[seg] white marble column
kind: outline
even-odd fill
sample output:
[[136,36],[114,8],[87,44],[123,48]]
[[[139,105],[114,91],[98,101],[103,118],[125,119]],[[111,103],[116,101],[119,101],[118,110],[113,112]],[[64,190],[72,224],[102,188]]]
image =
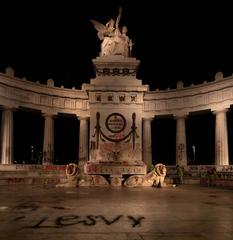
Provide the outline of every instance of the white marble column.
[[86,117],[78,117],[78,118],[80,122],[79,139],[79,162],[82,161],[87,161],[88,159],[88,118]]
[[215,116],[216,114],[215,133],[215,164],[218,165],[229,165],[228,141],[227,124],[227,117],[226,112],[227,114],[227,109],[223,109],[219,111],[214,111]]
[[1,164],[12,164],[13,162],[13,110],[10,108],[4,108],[2,112],[1,132]]
[[42,164],[45,165],[54,164],[54,115],[50,114],[45,114],[43,115],[45,120],[44,125],[44,134],[43,151],[43,159]]
[[187,149],[186,142],[186,135],[185,120],[186,116],[178,116],[174,117],[176,118],[176,165],[185,166],[187,166],[187,152],[186,147]]
[[145,164],[146,164],[148,169],[151,167],[152,163],[152,152],[151,135],[151,124],[152,118],[146,118],[148,119],[143,119],[143,160]]

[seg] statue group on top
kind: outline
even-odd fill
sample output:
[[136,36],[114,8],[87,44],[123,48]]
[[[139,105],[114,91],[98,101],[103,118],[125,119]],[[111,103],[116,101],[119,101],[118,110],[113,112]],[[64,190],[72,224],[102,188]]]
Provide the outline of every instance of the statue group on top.
[[98,38],[102,41],[101,45],[101,49],[100,56],[104,56],[121,55],[125,57],[127,57],[131,56],[133,43],[131,39],[127,36],[127,31],[128,31],[126,26],[123,26],[120,30],[119,24],[121,16],[122,10],[120,6],[118,15],[116,21],[112,19],[109,20],[105,25],[97,21],[92,19],[90,20],[98,32],[97,34]]

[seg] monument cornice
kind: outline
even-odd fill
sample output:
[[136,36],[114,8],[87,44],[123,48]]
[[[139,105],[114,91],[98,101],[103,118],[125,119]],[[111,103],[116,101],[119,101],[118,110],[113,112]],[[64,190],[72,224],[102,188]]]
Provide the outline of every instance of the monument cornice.
[[97,58],[92,60],[92,61],[94,65],[97,77],[102,76],[119,76],[123,77],[136,76],[138,67],[140,63],[140,60],[135,59],[137,58],[126,57],[119,55],[114,55],[110,56],[98,57]]
[[219,79],[211,82],[206,82],[202,84],[183,88],[168,90],[158,90],[145,93],[144,100],[144,111],[153,113],[155,115],[165,115],[169,114],[176,115],[176,113],[180,111],[191,112],[206,110],[228,108],[233,102],[233,76],[229,76],[231,77],[224,78],[220,80]]
[[115,85],[117,86],[111,85],[104,85],[84,84],[82,88],[89,92],[93,92],[98,91],[105,92],[109,91],[114,92],[147,92],[148,90],[148,85],[127,85],[129,86],[123,85]]
[[17,107],[21,106],[39,110],[43,112],[46,111],[51,111],[51,109],[56,112],[61,112],[75,114],[79,115],[87,111],[89,116],[89,111],[88,96],[86,91],[73,89],[66,89],[63,87],[59,88],[53,86],[53,80],[51,79],[47,80],[47,85],[33,82],[23,79],[17,78],[11,75],[0,73],[0,98],[2,106],[13,106]]

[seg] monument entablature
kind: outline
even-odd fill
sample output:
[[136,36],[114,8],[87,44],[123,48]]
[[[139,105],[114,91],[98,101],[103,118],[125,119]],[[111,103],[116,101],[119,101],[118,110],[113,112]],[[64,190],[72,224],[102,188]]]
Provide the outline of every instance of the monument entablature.
[[159,91],[150,91],[145,93],[144,100],[144,111],[151,113],[155,115],[164,115],[173,114],[175,115],[177,111],[186,111],[187,113],[192,112],[205,110],[209,110],[213,111],[216,109],[220,109],[229,108],[233,103],[233,75],[220,80],[216,80],[212,82],[205,83],[198,85],[187,87],[180,89],[165,90]]
[[4,106],[12,105],[16,107],[16,108],[20,106],[34,109],[39,110],[43,112],[57,112],[75,114],[80,115],[87,114],[88,110],[88,97],[86,91],[55,87],[52,83],[53,80],[49,79],[47,85],[33,82],[29,81],[25,79],[21,79],[17,78],[12,75],[10,77],[8,74],[0,73],[0,93],[1,105]]
[[[82,90],[76,90],[45,85],[18,78],[1,73],[0,76],[0,90],[1,105],[14,107],[23,106],[32,108],[43,111],[47,108],[52,108],[59,112],[75,114],[86,114],[89,108],[89,104],[107,103],[116,104],[120,103],[129,104],[144,104],[143,108],[146,115],[163,115],[174,114],[181,109],[187,112],[192,112],[204,110],[209,110],[213,111],[216,109],[229,108],[233,103],[233,76],[231,76],[218,80],[193,86],[185,87],[181,89],[176,89],[149,91],[149,87],[138,83],[132,86],[129,81],[118,77],[110,81],[102,77],[102,81],[94,79],[90,80],[95,84],[83,84]],[[121,82],[126,82],[130,85],[117,85],[117,81]],[[107,84],[112,81],[115,85]],[[134,97],[134,94],[137,95],[137,101]]]

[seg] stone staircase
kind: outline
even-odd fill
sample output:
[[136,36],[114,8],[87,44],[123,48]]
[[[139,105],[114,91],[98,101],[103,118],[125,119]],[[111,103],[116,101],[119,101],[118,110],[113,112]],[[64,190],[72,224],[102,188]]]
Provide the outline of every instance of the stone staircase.
[[18,164],[16,165],[0,165],[0,185],[19,184],[26,184],[47,185],[55,185],[59,183],[60,183],[61,179],[65,179],[66,178],[65,169],[66,165],[24,165]]

